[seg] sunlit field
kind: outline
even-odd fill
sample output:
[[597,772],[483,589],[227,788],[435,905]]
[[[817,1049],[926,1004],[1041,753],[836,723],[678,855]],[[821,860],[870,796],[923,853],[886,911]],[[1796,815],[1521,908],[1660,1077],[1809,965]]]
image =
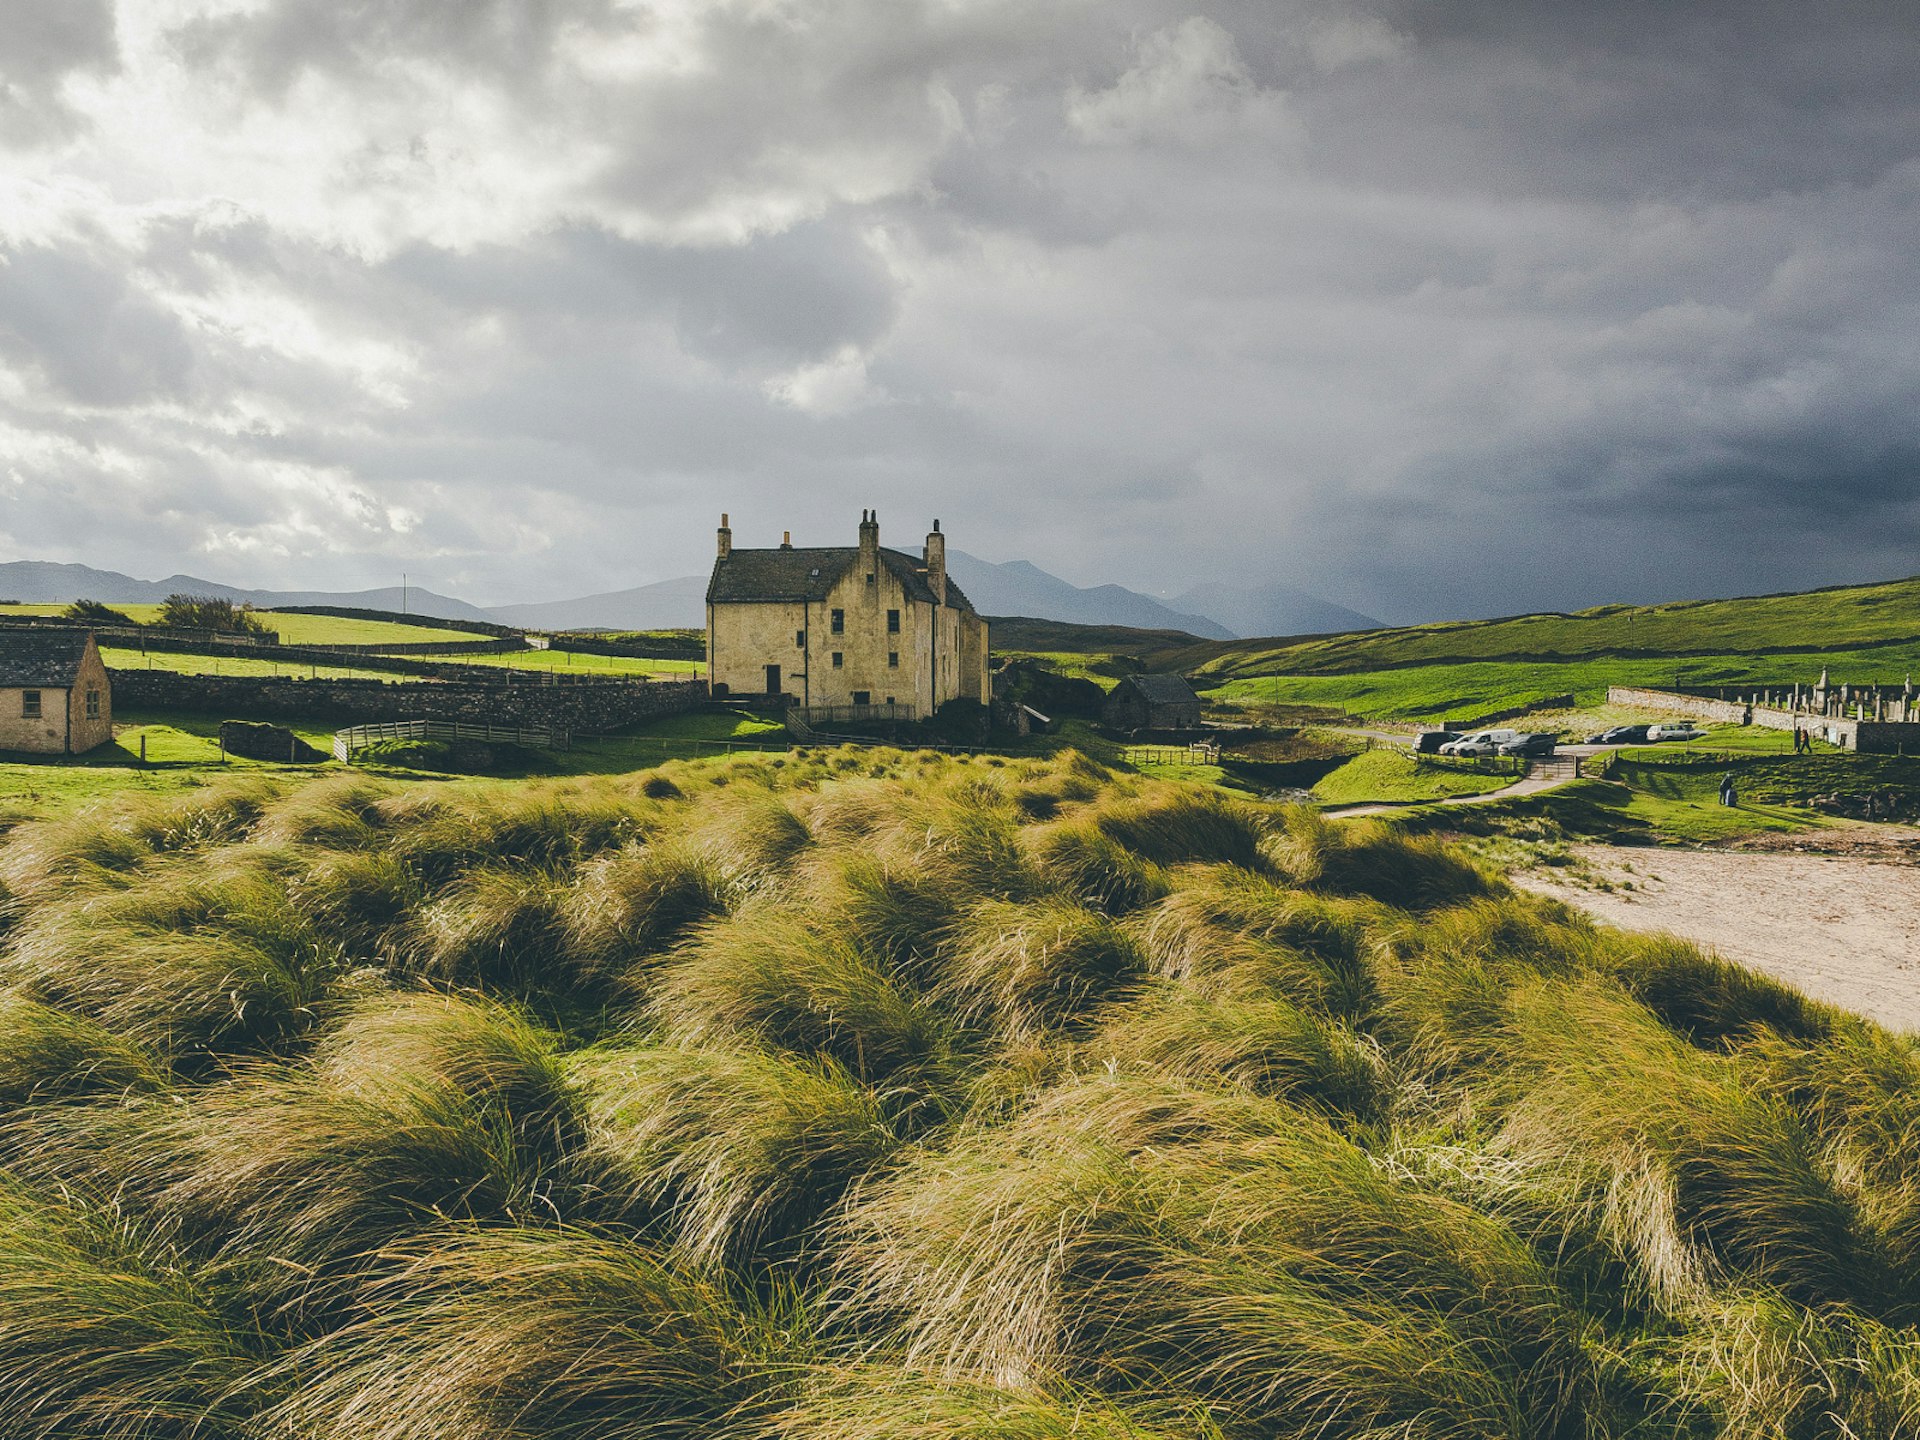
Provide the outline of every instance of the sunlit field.
[[1109,772],[1078,755],[1019,762],[870,749],[673,763],[625,777],[418,787],[347,774],[300,783],[254,776],[15,826],[0,843],[0,1396],[11,1437],[485,1437],[1078,1437],[1897,1436],[1920,1421],[1920,1050],[1681,944],[1605,932],[1486,873],[1441,843]]

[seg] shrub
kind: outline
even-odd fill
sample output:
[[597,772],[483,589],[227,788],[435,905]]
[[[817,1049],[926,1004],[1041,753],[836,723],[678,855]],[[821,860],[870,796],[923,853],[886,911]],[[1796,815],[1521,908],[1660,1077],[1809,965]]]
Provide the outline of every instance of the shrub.
[[267,627],[254,612],[251,604],[238,604],[227,598],[175,593],[167,596],[164,601],[159,624],[168,627],[238,633],[265,633]]

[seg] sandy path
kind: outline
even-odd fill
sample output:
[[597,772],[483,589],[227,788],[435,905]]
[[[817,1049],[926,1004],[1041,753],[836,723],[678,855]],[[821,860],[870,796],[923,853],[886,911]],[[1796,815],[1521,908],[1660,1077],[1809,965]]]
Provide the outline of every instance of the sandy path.
[[1592,845],[1576,847],[1583,861],[1617,887],[1609,892],[1565,884],[1550,870],[1514,875],[1514,884],[1567,901],[1606,922],[1629,930],[1667,930],[1798,987],[1810,995],[1851,1009],[1898,1030],[1920,1031],[1920,864],[1852,856],[1631,848]]

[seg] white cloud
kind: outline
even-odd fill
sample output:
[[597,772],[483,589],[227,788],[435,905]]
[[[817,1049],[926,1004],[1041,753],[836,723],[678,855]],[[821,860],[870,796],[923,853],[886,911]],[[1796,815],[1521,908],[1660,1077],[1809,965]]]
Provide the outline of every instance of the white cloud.
[[1249,73],[1231,34],[1212,20],[1197,15],[1144,36],[1138,43],[1134,62],[1110,87],[1090,92],[1074,87],[1066,98],[1066,117],[1074,132],[1092,144],[1115,144],[1166,139],[1199,146],[1245,130],[1280,139],[1292,128],[1283,94],[1260,87]]

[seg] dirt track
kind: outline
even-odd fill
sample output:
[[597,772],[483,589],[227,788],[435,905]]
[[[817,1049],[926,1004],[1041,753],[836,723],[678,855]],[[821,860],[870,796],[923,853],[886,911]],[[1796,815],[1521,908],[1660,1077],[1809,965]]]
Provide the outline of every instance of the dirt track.
[[1889,845],[1873,856],[1625,848],[1595,845],[1576,847],[1594,876],[1612,883],[1611,891],[1566,883],[1553,871],[1533,871],[1514,876],[1515,883],[1579,906],[1602,921],[1627,929],[1670,931],[1796,986],[1810,995],[1854,1010],[1897,1030],[1920,1031],[1920,844]]

